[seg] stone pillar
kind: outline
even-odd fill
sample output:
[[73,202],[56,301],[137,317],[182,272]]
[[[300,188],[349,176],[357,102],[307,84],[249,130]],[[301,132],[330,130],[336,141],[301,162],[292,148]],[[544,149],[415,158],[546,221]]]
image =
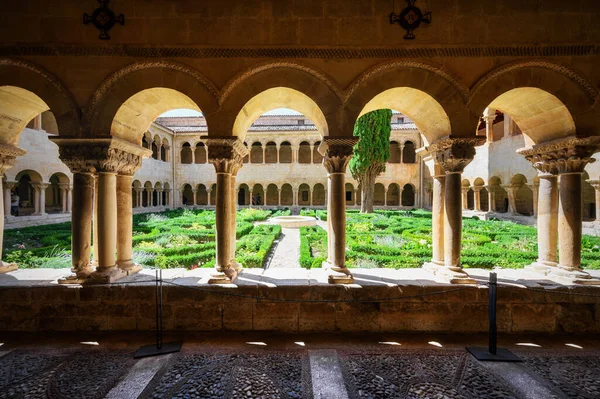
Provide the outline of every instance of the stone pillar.
[[462,269],[460,258],[462,233],[461,178],[463,169],[472,161],[475,154],[475,146],[485,143],[485,137],[475,137],[471,138],[453,138],[443,139],[432,144],[429,149],[435,156],[435,161],[446,174],[444,194],[444,266],[435,271],[440,276],[446,281],[456,284],[472,284],[476,282]]
[[384,187],[384,206],[387,207],[388,205],[388,188],[386,187]]
[[67,188],[66,192],[67,198],[67,213],[71,213],[72,211],[72,187],[70,184]]
[[324,157],[323,164],[328,173],[328,234],[329,252],[328,260],[324,266],[328,269],[328,282],[335,284],[346,284],[355,282],[345,263],[346,229],[345,173],[347,165],[352,156],[353,147],[359,139],[355,138],[338,139],[334,138],[325,138],[320,146],[319,151]]
[[133,223],[132,206],[132,192],[131,190],[133,173],[131,174],[120,173],[117,177],[116,186],[117,199],[116,203],[117,207],[117,217],[118,221],[117,230],[117,266],[128,275],[135,274],[143,268],[133,262],[132,245]]
[[136,200],[137,204],[136,206],[137,208],[141,208],[143,205],[142,197],[144,189],[140,188],[137,188],[135,189],[136,193]]
[[46,202],[46,190],[50,184],[46,183],[40,183],[39,186],[39,214],[42,215],[46,215],[46,208],[45,210]]
[[261,143],[262,153],[262,164],[266,164],[266,146]]
[[462,209],[464,210],[468,210],[468,192],[470,188],[471,187],[462,187],[462,185],[461,184],[462,200]]
[[[243,165],[243,163],[240,163],[238,170],[237,170],[232,170],[230,181],[231,189],[230,187],[231,198],[226,201],[230,207],[231,218],[229,231],[230,230],[231,237],[230,241],[231,245],[231,265],[239,274],[242,270],[242,265],[236,261],[236,244],[237,238],[236,229],[237,205],[236,207],[237,198],[236,179],[238,171]],[[265,193],[264,205],[266,203],[266,191]]]
[[276,163],[279,164],[280,157],[279,152],[280,154],[280,146],[279,142],[276,146]]
[[93,257],[92,264],[94,267],[97,266],[98,246],[98,177],[95,173],[94,178],[93,201],[93,225],[92,223]]
[[280,188],[278,188],[278,206],[281,206],[281,197],[282,189]]
[[[586,165],[595,161],[591,156],[600,149],[600,137],[594,136],[583,138],[570,137],[517,150],[523,155],[539,170],[547,174],[556,172],[560,177],[559,183],[557,228],[558,232],[559,260],[557,268],[550,264],[548,275],[560,282],[570,284],[600,284],[600,280],[592,278],[588,273],[583,271],[581,265],[582,211],[582,196],[581,177]],[[554,226],[549,224],[547,215],[548,209],[553,210],[555,199],[554,188],[550,189],[555,183],[550,179],[544,179],[540,176],[540,192],[538,196],[538,234],[551,234],[541,229],[554,230]],[[547,252],[546,257],[552,257],[555,250],[554,241],[548,242],[548,248],[544,248],[544,237],[538,237],[538,246]],[[546,222],[544,226],[540,226],[540,220]],[[540,251],[540,258],[545,254]]]
[[147,205],[148,207],[152,207],[153,206],[152,195],[153,189],[151,188],[146,188]]
[[403,187],[399,187],[399,204],[398,209],[402,209],[402,197]]
[[481,191],[483,187],[484,186],[475,186],[473,187],[474,195],[474,210],[477,211],[481,211]]
[[600,180],[587,180],[587,181],[595,190],[595,219],[596,221],[600,221]]
[[404,143],[401,143],[399,147],[400,155],[400,163],[403,163],[403,155]]
[[[17,155],[18,156],[24,155],[26,152],[20,148],[8,145],[2,145],[0,148],[0,193],[3,193],[2,175],[9,169],[14,166]],[[5,218],[3,213],[5,209],[5,204],[1,203],[4,199],[6,195],[2,195],[0,198],[0,274],[10,272],[16,270],[18,267],[16,263],[6,263],[2,261],[3,240],[4,230]],[[6,185],[9,187],[9,199],[10,197],[10,186]],[[6,215],[10,215],[10,207],[9,211]]]
[[537,224],[538,238],[538,260],[527,268],[546,274],[551,270],[551,268],[557,266],[558,221],[558,187],[556,169],[545,173],[540,171],[539,189],[538,202],[537,206],[538,212]]
[[[197,202],[197,193],[198,189],[197,188],[193,188],[195,189],[192,189],[193,197],[193,205],[196,206]],[[211,202],[209,201],[208,201],[209,203]]]
[[39,206],[40,202],[40,193],[39,184],[35,183],[30,183],[34,190],[34,211],[33,215],[40,215],[40,210]]
[[310,144],[310,162],[312,165],[314,158],[314,144]]
[[251,208],[254,204],[253,203],[253,193],[252,189],[249,188],[248,193],[249,191],[249,205]]
[[294,188],[293,191],[293,206],[298,206],[299,202],[298,201],[298,194],[299,190]]
[[[4,216],[6,217],[10,217],[11,215],[12,191],[13,190],[17,187],[18,183],[16,182],[11,182],[8,181],[4,182]],[[0,246],[1,248],[1,243]]]
[[[432,261],[424,265],[425,268],[433,271],[439,267],[444,266],[444,208],[445,182],[446,176],[443,174],[437,174],[433,176],[433,180],[432,217]],[[435,166],[438,170],[440,166]],[[437,172],[441,173],[441,169]]]
[[516,201],[517,191],[519,190],[520,186],[521,185],[514,184],[511,184],[503,186],[507,192],[508,200],[508,213],[513,214],[511,215],[516,215],[518,214],[516,208]]
[[487,185],[489,186],[485,186],[488,192],[488,212],[496,212],[497,208],[496,209],[495,189],[496,188],[492,185]]
[[539,183],[534,183],[529,185],[530,189],[532,190],[533,206],[533,216],[537,218],[538,212],[538,198],[539,192],[538,194],[539,187]]
[[483,114],[483,118],[485,122],[486,128],[485,126],[487,140],[490,142],[494,142],[493,135],[493,121],[495,120],[496,116],[496,110],[494,109],[486,108]]
[[235,205],[232,206],[234,187],[235,181],[232,185],[232,175],[236,175],[243,164],[243,159],[248,153],[247,148],[236,137],[208,138],[208,150],[209,160],[214,166],[217,174],[216,197],[216,270],[211,276],[208,282],[212,284],[231,284],[241,272],[241,268],[232,264],[234,243],[230,242],[235,238]]

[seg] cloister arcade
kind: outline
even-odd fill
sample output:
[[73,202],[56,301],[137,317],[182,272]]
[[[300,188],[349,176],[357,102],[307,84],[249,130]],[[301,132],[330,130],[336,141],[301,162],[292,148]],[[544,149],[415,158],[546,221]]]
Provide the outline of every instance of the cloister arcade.
[[[292,206],[327,205],[329,250],[327,265],[331,283],[351,283],[354,277],[345,264],[345,214],[347,203],[357,204],[356,186],[346,180],[346,167],[357,139],[351,135],[355,119],[375,109],[396,109],[415,123],[419,139],[396,143],[390,163],[412,164],[419,159],[432,177],[429,197],[433,214],[433,258],[427,269],[453,283],[473,283],[460,262],[463,207],[484,210],[486,192],[489,211],[507,208],[507,212],[538,216],[539,258],[532,269],[565,281],[588,283],[595,282],[580,266],[582,219],[583,172],[600,146],[599,116],[595,108],[597,91],[587,78],[563,65],[543,61],[508,64],[482,74],[468,85],[439,68],[420,63],[385,63],[356,76],[352,84],[345,88],[312,68],[292,63],[256,66],[217,86],[193,67],[168,61],[157,63],[137,62],[115,71],[90,92],[86,108],[76,101],[71,88],[45,70],[29,61],[0,60],[0,113],[8,115],[12,123],[0,125],[0,151],[7,182],[16,182],[29,202],[33,196],[34,212],[43,212],[50,199],[51,208],[68,196],[55,193],[60,184],[72,185],[72,246],[73,274],[62,282],[113,281],[140,270],[131,260],[132,203],[139,207],[175,204],[166,182],[132,178],[141,167],[143,157],[158,163],[168,162],[170,150],[176,148],[182,165],[212,163],[216,172],[215,182],[201,181],[179,185],[172,196],[181,195],[187,204],[213,203],[217,211],[217,258],[212,283],[232,283],[240,272],[235,263],[235,203],[274,204],[276,190],[279,204]],[[25,152],[18,148],[20,134],[30,121],[47,110],[53,112],[58,134],[49,138],[58,146],[59,156],[72,174],[41,180],[39,174],[29,172],[9,178],[11,166]],[[487,176],[474,160],[477,147],[496,145],[492,121],[500,114],[513,120],[525,145],[517,152],[539,172],[537,180],[506,165],[504,174]],[[292,143],[291,139],[251,141],[250,128],[259,116],[274,108],[291,108],[313,121],[319,140]],[[180,144],[146,134],[152,122],[167,109],[186,108],[204,112],[207,134],[202,139]],[[242,180],[244,169],[256,164],[323,164],[328,181],[295,184]],[[385,205],[419,206],[426,193],[411,182],[377,185],[376,202]],[[97,267],[90,263],[91,226],[94,213],[97,233]],[[593,180],[599,173],[592,166],[587,171]],[[485,134],[477,129],[483,117]],[[589,183],[598,191],[597,179]],[[20,187],[33,187],[33,193]]]

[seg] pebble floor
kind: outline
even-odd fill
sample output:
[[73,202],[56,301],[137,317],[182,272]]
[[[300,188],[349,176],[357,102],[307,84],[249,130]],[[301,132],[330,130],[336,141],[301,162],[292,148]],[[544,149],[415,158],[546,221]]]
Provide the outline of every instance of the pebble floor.
[[600,340],[594,337],[552,336],[510,336],[501,338],[500,344],[523,358],[523,363],[480,363],[463,348],[470,345],[485,345],[486,336],[412,335],[297,335],[253,334],[201,334],[165,337],[165,341],[183,339],[184,343],[181,353],[141,359],[132,358],[136,348],[152,341],[152,334],[102,334],[82,333],[65,335],[0,335],[0,398],[289,398],[320,398],[324,399],[371,398],[600,398]]

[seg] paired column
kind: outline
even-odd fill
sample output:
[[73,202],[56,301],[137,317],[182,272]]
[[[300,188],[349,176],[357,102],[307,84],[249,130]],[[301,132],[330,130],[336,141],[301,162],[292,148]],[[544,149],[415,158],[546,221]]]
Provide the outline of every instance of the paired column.
[[462,209],[464,210],[468,210],[468,192],[470,188],[471,187],[462,187],[461,185],[462,199]]
[[595,219],[596,221],[600,221],[600,180],[587,180],[587,181],[595,190]]
[[[434,250],[438,259],[431,264],[440,264],[440,246],[443,242],[443,267],[434,268],[435,273],[445,281],[456,284],[472,284],[476,282],[462,269],[460,260],[462,233],[462,178],[462,173],[464,169],[473,159],[475,155],[475,147],[485,142],[485,137],[475,137],[473,138],[450,138],[441,140],[431,145],[429,149],[435,156],[435,161],[441,171],[445,172],[443,211],[443,238],[438,237],[432,244],[438,247]],[[433,190],[441,190],[442,185],[438,178],[437,187]],[[436,204],[434,214],[441,210],[441,205]],[[437,231],[439,235],[441,221],[437,219]],[[434,203],[437,197],[434,193]],[[438,193],[438,201],[440,201]]]
[[477,211],[481,211],[481,191],[483,187],[481,186],[475,186],[473,187],[474,195],[474,210]]
[[117,217],[118,221],[117,232],[117,266],[128,275],[136,273],[143,268],[133,262],[132,243],[133,226],[132,213],[132,192],[131,190],[133,174],[123,173],[117,175],[116,185],[117,195]]
[[432,189],[433,193],[432,204],[432,258],[431,262],[424,265],[426,269],[433,271],[439,267],[444,266],[444,215],[445,183],[446,175],[441,173],[440,166],[434,166],[439,174],[433,175],[433,185]]
[[327,262],[324,266],[329,269],[328,278],[329,283],[338,284],[354,283],[354,279],[345,263],[346,229],[345,173],[348,164],[353,154],[353,147],[359,138],[338,139],[334,138],[325,138],[319,148],[319,152],[324,156],[323,164],[328,173],[328,252]]
[[507,192],[508,200],[508,210],[506,211],[512,215],[517,215],[516,202],[517,191],[519,190],[520,186],[515,184],[508,184],[510,185],[505,185],[504,187]]
[[[0,195],[0,274],[10,272],[15,270],[19,267],[14,263],[6,263],[1,260],[3,247],[3,243],[4,225],[5,221],[4,214],[6,207],[1,201],[6,201],[6,195],[3,192],[3,188],[2,175],[14,165],[16,157],[19,156],[24,155],[26,152],[20,148],[6,145],[0,146],[0,192],[5,195]],[[9,191],[8,201],[10,206],[10,188]],[[10,207],[7,214],[10,215]]]
[[488,212],[496,212],[497,210],[496,205],[495,192],[495,188],[493,185],[489,185],[485,187],[488,193]]
[[214,166],[217,174],[216,197],[216,270],[209,279],[208,284],[231,284],[241,272],[241,268],[235,261],[235,204],[234,200],[235,186],[235,176],[243,164],[243,159],[248,153],[247,148],[236,137],[208,138],[208,154],[209,160]]
[[[532,265],[531,269],[547,274],[560,282],[571,284],[600,284],[600,280],[593,278],[581,268],[582,210],[582,175],[586,165],[595,161],[591,156],[600,149],[600,137],[595,136],[586,138],[571,137],[550,143],[544,143],[517,151],[523,155],[542,173],[539,184],[538,207],[538,261]],[[556,261],[556,235],[558,239],[559,255],[558,264]],[[559,178],[559,189],[556,193],[557,174]]]
[[11,182],[7,181],[3,183],[4,195],[4,216],[7,217],[12,215],[11,211],[12,195],[12,190],[13,190],[17,187],[18,183],[16,182]]

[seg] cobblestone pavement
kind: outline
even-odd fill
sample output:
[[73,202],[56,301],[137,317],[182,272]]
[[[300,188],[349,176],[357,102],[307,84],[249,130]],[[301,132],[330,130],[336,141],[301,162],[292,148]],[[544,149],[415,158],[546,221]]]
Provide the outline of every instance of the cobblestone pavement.
[[131,342],[118,344],[112,338],[100,342],[99,346],[52,344],[44,346],[9,344],[0,347],[0,398],[210,398],[346,398],[350,399],[429,398],[600,398],[600,352],[598,342],[591,349],[549,349],[512,346],[511,350],[521,356],[523,363],[504,363],[500,369],[493,364],[477,362],[460,344],[441,348],[425,345],[421,347],[405,343],[342,339],[336,342],[303,341],[297,336],[285,336],[285,345],[275,343],[267,336],[264,341],[247,341],[249,337],[242,335],[233,346],[219,337],[203,342],[186,342],[180,353],[141,360],[132,359],[137,345]]
[[300,246],[300,229],[282,228],[282,233],[267,263],[267,269],[274,268],[299,268]]

